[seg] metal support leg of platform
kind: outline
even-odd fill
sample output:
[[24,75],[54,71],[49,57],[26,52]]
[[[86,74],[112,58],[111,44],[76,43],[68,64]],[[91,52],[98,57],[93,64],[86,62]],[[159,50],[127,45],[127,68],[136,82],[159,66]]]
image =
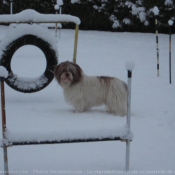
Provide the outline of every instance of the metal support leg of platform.
[[[2,132],[3,142],[6,138],[5,134],[6,128],[6,119],[5,104],[5,96],[4,83],[4,79],[2,78],[0,78],[0,82],[1,86],[0,85],[1,93],[1,105],[2,121]],[[4,173],[5,175],[9,175],[8,170],[8,160],[7,145],[6,147],[5,143],[3,143],[3,149],[4,165]]]
[[[131,110],[131,83],[132,71],[128,70],[128,91],[127,106],[127,126],[129,130],[128,132],[130,132],[130,126]],[[126,142],[126,160],[125,169],[127,173],[129,171],[130,155],[130,142],[132,142],[128,139]]]

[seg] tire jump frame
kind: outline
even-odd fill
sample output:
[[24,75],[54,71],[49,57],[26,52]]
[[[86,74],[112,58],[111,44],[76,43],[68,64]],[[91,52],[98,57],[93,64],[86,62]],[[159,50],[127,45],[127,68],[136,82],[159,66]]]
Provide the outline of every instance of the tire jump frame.
[[[36,142],[32,141],[26,142],[15,142],[11,143],[7,141],[6,134],[7,125],[6,121],[5,98],[5,92],[4,81],[11,87],[16,90],[22,92],[26,93],[30,93],[35,92],[41,90],[47,86],[52,80],[54,77],[53,72],[55,65],[56,67],[57,62],[55,54],[52,49],[48,48],[48,43],[44,41],[40,38],[36,38],[36,36],[30,35],[26,35],[21,37],[14,42],[10,43],[10,45],[8,46],[6,54],[3,56],[1,64],[3,66],[8,70],[10,76],[6,78],[0,77],[1,102],[2,124],[2,129],[3,141],[2,145],[3,149],[4,167],[4,173],[5,175],[9,175],[8,162],[8,155],[7,148],[11,146],[25,145],[29,145],[52,144],[75,143],[84,142],[88,142],[111,141],[119,141],[126,142],[126,159],[125,170],[129,172],[130,149],[130,145],[131,139],[125,138],[127,139],[119,138],[121,137],[108,138],[82,139],[63,140],[57,141],[48,141]],[[38,87],[34,92],[34,90],[30,91],[18,89],[14,84],[12,80],[13,76],[13,73],[11,69],[10,63],[13,55],[17,49],[26,44],[29,44],[34,45],[40,48],[44,53],[46,57],[47,65],[46,69],[43,75],[50,80],[46,83],[44,83],[42,87]],[[128,107],[127,120],[126,124],[129,129],[128,134],[129,136],[130,132],[130,127],[131,105],[131,86],[132,70],[127,69],[128,73]],[[76,62],[77,50],[78,38],[78,34],[79,24],[74,23],[76,24],[75,31],[75,39],[74,46],[73,61]],[[69,22],[67,21],[59,20],[45,21],[40,20],[36,21],[22,21],[18,20],[20,24],[21,23],[47,23],[52,23]],[[3,21],[3,15],[0,15],[0,23],[7,23],[5,24],[15,23],[15,21],[14,20],[10,21],[11,17],[11,15],[9,15],[9,20]],[[47,48],[47,54],[45,51],[45,45]],[[52,56],[53,59],[52,59],[48,56]],[[34,40],[38,42],[33,42]]]
[[[9,74],[5,81],[10,87],[17,91],[27,93],[31,93],[39,91],[43,89],[48,85],[50,84],[54,77],[53,71],[58,62],[56,53],[55,52],[50,43],[44,38],[36,35],[35,31],[32,32],[24,33],[7,45],[3,51],[3,55],[1,55],[1,60],[0,65],[5,67],[7,70]],[[14,75],[12,70],[11,67],[11,62],[13,55],[20,47],[21,47],[26,45],[33,45],[41,49],[41,50],[44,54],[46,59],[46,68],[44,72],[39,78],[42,83],[38,84],[34,79],[32,83],[36,85],[35,86],[29,85],[29,88],[23,89],[25,88],[20,88],[20,83],[26,83],[21,79]],[[77,53],[78,39],[78,33],[80,21],[79,18],[69,15],[49,15],[50,17],[48,21],[44,20],[48,18],[47,15],[37,13],[36,11],[32,10],[24,10],[24,11],[18,14],[12,15],[0,15],[0,24],[24,24],[26,25],[23,29],[24,31],[27,26],[26,24],[28,24],[28,29],[26,30],[30,31],[34,25],[33,26],[34,23],[36,28],[39,28],[39,26],[35,24],[46,23],[64,23],[71,22],[75,23],[75,36],[74,45],[73,62],[76,62]],[[25,16],[28,15],[30,19],[26,20],[23,20],[23,18],[20,19],[21,16]],[[17,26],[14,30],[19,33],[21,26]],[[36,16],[38,16],[39,20],[38,21]],[[40,26],[40,30],[45,30],[41,28]],[[6,39],[5,37],[4,40]],[[8,37],[7,40],[9,39]]]

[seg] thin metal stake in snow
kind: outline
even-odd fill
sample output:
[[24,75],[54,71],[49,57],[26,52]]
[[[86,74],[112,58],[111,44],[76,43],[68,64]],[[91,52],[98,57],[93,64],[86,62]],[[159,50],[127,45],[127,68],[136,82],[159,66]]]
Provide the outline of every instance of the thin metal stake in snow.
[[[133,70],[135,65],[134,62],[129,61],[125,63],[127,64],[125,65],[128,72],[128,91],[127,106],[127,123],[128,131],[130,134],[130,123],[131,119],[130,121],[131,115],[131,86],[132,70]],[[131,140],[129,139],[127,139],[126,144],[126,160],[125,169],[127,173],[129,171],[130,155],[130,144]]]
[[[55,23],[55,36],[57,39],[57,31],[58,23]],[[56,14],[58,14],[59,7],[56,3],[55,8]]]
[[[0,82],[1,86],[0,84],[1,96],[1,105],[2,121],[2,130],[3,142],[6,138],[5,134],[6,130],[6,118],[5,103],[5,95],[4,84],[4,80],[1,76],[0,78]],[[3,147],[4,163],[4,173],[5,175],[9,175],[8,170],[8,161],[7,146],[4,144],[6,143],[3,143]]]
[[[59,40],[61,37],[61,25],[59,28]],[[62,7],[60,5],[59,12],[60,16],[62,13]]]
[[157,18],[155,18],[155,22],[156,34],[156,43],[157,57],[157,76],[161,75],[160,74],[159,69],[159,50],[158,37],[158,25]]
[[13,14],[13,0],[10,0],[10,14]]
[[173,23],[174,22],[170,20],[168,21],[169,25],[169,79],[171,85],[171,27]]

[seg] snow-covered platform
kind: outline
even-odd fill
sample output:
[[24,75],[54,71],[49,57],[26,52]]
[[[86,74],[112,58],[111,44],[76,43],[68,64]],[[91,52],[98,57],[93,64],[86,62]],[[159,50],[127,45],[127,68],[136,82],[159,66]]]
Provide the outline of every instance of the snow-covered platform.
[[[125,118],[121,117],[109,116],[109,118],[105,117],[90,117],[86,114],[85,117],[79,116],[75,116],[76,114],[72,116],[61,117],[50,119],[52,121],[48,123],[47,121],[48,119],[40,122],[40,125],[43,125],[43,128],[33,127],[35,126],[29,127],[35,123],[29,123],[21,128],[17,127],[12,127],[12,130],[7,130],[5,134],[7,139],[1,141],[1,147],[4,143],[8,146],[22,145],[43,144],[65,143],[80,142],[89,142],[102,141],[119,140],[124,141],[133,139],[133,134],[128,129],[127,125],[121,126],[121,121],[125,120]],[[117,119],[120,121],[117,123]]]

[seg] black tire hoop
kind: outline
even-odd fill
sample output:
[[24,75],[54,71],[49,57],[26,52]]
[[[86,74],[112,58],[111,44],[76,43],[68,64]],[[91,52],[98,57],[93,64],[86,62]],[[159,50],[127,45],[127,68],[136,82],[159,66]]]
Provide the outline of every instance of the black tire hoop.
[[[57,64],[57,55],[53,49],[52,48],[50,44],[37,36],[29,34],[28,34],[18,38],[9,44],[4,50],[1,61],[1,65],[5,67],[9,73],[8,77],[4,81],[12,88],[20,92],[27,93],[31,93],[39,91],[43,89],[48,85],[50,84],[54,77],[54,69]],[[26,78],[19,78],[15,75],[13,73],[11,69],[11,62],[13,55],[20,47],[24,46],[27,45],[33,45],[41,49],[45,56],[46,60],[46,68],[44,72],[40,77],[36,78],[24,79]]]

